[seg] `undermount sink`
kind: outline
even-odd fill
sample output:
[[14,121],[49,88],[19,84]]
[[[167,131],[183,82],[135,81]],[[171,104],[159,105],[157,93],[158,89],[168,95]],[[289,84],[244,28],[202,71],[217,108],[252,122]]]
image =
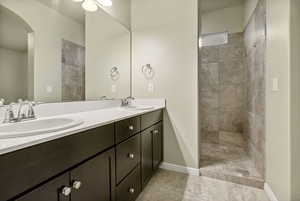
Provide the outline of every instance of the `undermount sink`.
[[13,138],[30,136],[44,134],[60,131],[72,128],[80,125],[84,122],[82,120],[73,118],[49,118],[45,119],[39,119],[35,120],[16,123],[6,124],[0,125],[0,139]]

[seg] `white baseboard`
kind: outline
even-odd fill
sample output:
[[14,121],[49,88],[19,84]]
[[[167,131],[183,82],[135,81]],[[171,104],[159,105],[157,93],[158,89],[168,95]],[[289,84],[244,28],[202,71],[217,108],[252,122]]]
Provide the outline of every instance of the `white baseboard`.
[[278,200],[271,188],[266,182],[264,185],[264,190],[270,200],[271,201],[278,201]]
[[162,169],[173,171],[179,172],[187,174],[196,176],[200,176],[200,170],[196,168],[194,168],[182,166],[177,165],[169,163],[163,162],[160,166],[161,170]]

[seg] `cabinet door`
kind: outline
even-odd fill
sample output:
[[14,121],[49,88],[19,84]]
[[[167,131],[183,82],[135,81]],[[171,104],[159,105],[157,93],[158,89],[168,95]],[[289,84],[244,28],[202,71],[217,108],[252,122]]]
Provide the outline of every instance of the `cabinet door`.
[[160,123],[156,125],[155,124],[153,131],[152,129],[153,141],[153,167],[155,170],[159,168],[159,166],[162,161],[162,144],[163,140],[162,129],[162,124]]
[[[39,187],[20,198],[15,201],[69,201],[70,197],[69,193],[70,193],[71,188],[69,186],[68,188],[69,182],[69,174],[66,174],[54,179],[47,183]],[[65,196],[62,192],[65,187],[70,192],[66,191],[65,192]]]
[[73,188],[71,199],[73,201],[114,201],[115,199],[115,154],[114,150],[110,150],[86,162],[80,166],[71,171],[71,184],[70,184]]
[[142,156],[141,160],[142,164],[142,187],[144,188],[150,179],[153,173],[153,158],[152,153],[153,155],[152,148],[152,128],[150,128],[142,132],[141,137],[142,135]]

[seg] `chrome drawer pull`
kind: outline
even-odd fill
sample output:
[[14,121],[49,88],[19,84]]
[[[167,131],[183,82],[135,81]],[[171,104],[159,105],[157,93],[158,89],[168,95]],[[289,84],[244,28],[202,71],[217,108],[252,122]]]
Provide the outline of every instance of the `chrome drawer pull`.
[[72,188],[68,187],[64,187],[61,192],[62,195],[66,196],[66,197],[70,195],[72,191]]
[[80,181],[74,181],[72,185],[72,186],[74,189],[79,190],[81,188],[82,184],[82,182]]
[[135,189],[134,188],[130,188],[129,191],[130,194],[134,194],[135,193]]
[[134,159],[134,155],[135,154],[131,153],[129,155],[128,153],[128,157],[131,159]]
[[129,128],[129,130],[133,131],[134,130],[134,126],[132,125],[130,125]]

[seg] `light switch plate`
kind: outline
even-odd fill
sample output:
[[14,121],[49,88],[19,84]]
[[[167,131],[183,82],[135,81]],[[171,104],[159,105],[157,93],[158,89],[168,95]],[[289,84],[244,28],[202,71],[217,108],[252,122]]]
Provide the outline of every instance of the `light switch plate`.
[[272,91],[279,91],[279,82],[278,78],[273,78],[272,81]]

